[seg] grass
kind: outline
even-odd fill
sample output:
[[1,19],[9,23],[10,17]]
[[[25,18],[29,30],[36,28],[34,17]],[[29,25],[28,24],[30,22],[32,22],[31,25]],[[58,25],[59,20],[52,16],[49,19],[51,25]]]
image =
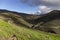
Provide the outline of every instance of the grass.
[[39,31],[38,30],[30,29],[20,26],[17,26],[13,24],[10,24],[6,22],[1,19],[0,20],[0,40],[11,40],[12,39],[12,35],[16,35],[16,38],[19,40],[60,40],[60,36],[55,34],[51,34]]

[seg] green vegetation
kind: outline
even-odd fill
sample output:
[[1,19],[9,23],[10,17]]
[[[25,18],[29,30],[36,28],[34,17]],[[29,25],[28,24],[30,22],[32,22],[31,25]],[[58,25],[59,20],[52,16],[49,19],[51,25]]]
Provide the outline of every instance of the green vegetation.
[[19,40],[60,40],[60,36],[59,35],[51,34],[50,34],[36,30],[26,28],[21,26],[22,27],[18,26],[17,26],[13,24],[8,23],[1,19],[0,20],[0,40],[11,40],[12,39],[12,35],[16,35],[16,38]]
[[[60,40],[60,35],[59,34],[60,34],[60,20],[59,19],[54,19],[54,20],[52,20],[52,17],[54,18],[55,16],[58,18],[60,16],[60,13],[59,14],[57,14],[57,16],[54,14],[52,15],[52,12],[51,15],[50,14],[46,16],[40,17],[40,16],[36,16],[36,15],[28,15],[28,14],[22,14],[22,13],[19,14],[20,13],[8,11],[7,10],[5,11],[5,10],[3,10],[0,12],[0,40],[13,40],[14,39],[14,40]],[[59,34],[48,33],[48,32],[56,32],[56,33],[59,33]],[[47,32],[42,32],[42,31],[39,31],[39,30],[47,31]],[[34,28],[36,28],[36,29],[32,29],[33,27],[32,26],[34,25]],[[39,30],[36,30],[36,29],[39,29]],[[50,15],[50,16],[49,15]],[[52,15],[52,16],[51,15]],[[50,17],[51,16],[51,17]],[[54,16],[54,17],[53,16]],[[33,17],[34,17],[34,18]],[[51,20],[51,21],[50,20]]]

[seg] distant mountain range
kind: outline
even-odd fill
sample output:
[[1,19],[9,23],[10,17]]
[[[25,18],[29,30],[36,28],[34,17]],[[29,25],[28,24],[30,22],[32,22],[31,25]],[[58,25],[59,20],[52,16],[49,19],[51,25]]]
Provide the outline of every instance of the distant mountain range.
[[46,14],[42,15],[35,15],[22,13],[15,12],[6,10],[0,10],[0,19],[2,19],[7,22],[12,23],[18,25],[24,26],[28,28],[38,29],[39,30],[52,33],[56,33],[60,34],[60,10],[54,10]]

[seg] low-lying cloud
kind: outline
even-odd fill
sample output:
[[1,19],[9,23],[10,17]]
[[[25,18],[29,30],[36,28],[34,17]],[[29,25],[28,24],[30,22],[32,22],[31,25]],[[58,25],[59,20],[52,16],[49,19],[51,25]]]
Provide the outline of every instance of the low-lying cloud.
[[46,13],[51,11],[51,8],[50,8],[46,6],[39,6],[39,8],[42,13]]

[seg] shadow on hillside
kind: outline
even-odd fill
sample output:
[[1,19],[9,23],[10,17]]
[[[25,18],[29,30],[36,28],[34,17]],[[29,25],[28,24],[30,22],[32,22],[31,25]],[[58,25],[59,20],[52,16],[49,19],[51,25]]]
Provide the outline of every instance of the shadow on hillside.
[[36,24],[40,23],[38,22],[43,22],[42,25],[48,22],[56,19],[60,19],[60,15],[58,14],[53,15],[55,14],[50,14],[52,15],[47,15],[42,17],[35,20]]
[[[10,15],[0,14],[1,15],[7,18],[5,21],[9,21],[8,20],[12,19],[14,24],[15,24],[26,27],[28,27],[26,28],[30,27],[22,23],[16,18],[15,19],[14,15]],[[11,19],[9,19],[9,18],[10,18]]]

